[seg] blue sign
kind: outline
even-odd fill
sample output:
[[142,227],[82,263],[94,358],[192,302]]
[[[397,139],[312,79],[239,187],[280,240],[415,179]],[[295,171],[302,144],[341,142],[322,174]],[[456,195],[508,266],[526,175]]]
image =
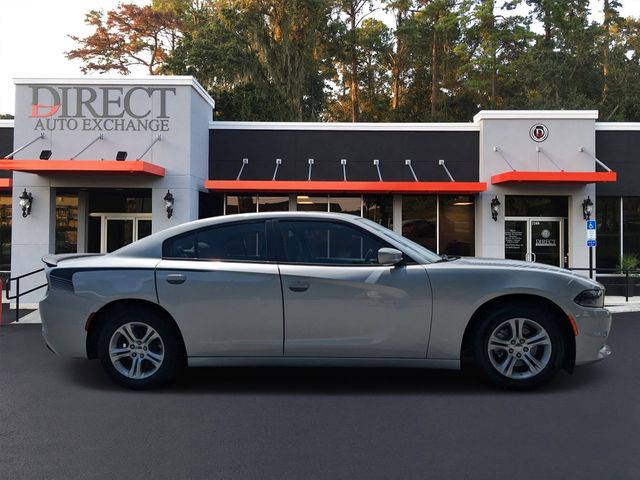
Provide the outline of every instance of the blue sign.
[[587,230],[596,230],[596,221],[594,220],[589,220],[585,223],[587,223]]
[[590,247],[596,247],[596,240],[587,240],[587,246]]

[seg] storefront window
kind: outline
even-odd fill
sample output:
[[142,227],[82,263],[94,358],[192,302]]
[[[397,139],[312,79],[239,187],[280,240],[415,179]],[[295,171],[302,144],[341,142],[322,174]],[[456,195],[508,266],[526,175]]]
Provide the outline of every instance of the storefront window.
[[473,256],[475,252],[474,211],[474,198],[471,196],[440,196],[439,200],[440,208],[439,224],[440,248],[438,253],[450,255]]
[[78,196],[70,194],[56,196],[56,216],[55,239],[55,254],[70,253],[77,253],[78,219]]
[[435,253],[437,250],[437,195],[427,196],[426,195],[416,196],[404,195],[402,201],[402,235],[429,249]]
[[632,255],[640,258],[640,197],[623,197],[623,253],[625,256]]
[[246,213],[252,213],[257,211],[257,196],[246,196],[226,195],[226,209],[225,211],[227,215],[231,214]]
[[362,208],[362,200],[360,196],[348,197],[337,197],[329,196],[330,207],[330,211],[333,212],[349,214],[359,216],[363,215],[361,212]]
[[597,234],[596,263],[599,268],[616,268],[620,262],[620,197],[598,197],[596,204]]
[[311,211],[328,212],[328,196],[317,196],[297,195],[297,211]]
[[393,195],[363,195],[363,217],[376,222],[389,229],[393,229]]
[[0,271],[10,271],[11,253],[11,234],[12,212],[12,203],[11,194],[7,192],[0,195]]
[[258,212],[270,212],[289,211],[289,196],[265,196],[259,195],[258,200]]
[[563,196],[526,196],[506,195],[505,216],[510,217],[567,217],[568,207],[567,197]]

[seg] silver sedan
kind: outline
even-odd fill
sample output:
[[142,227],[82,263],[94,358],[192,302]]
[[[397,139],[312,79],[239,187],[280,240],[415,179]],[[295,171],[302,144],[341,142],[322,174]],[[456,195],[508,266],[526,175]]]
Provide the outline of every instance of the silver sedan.
[[106,255],[45,256],[48,291],[40,306],[45,341],[56,354],[80,358],[99,358],[108,374],[122,386],[139,389],[160,386],[175,377],[184,366],[262,365],[427,367],[457,369],[467,357],[490,383],[513,388],[531,388],[548,382],[562,368],[572,371],[574,366],[598,361],[608,354],[606,343],[612,317],[604,306],[604,289],[600,284],[562,269],[532,263],[478,258],[444,258],[367,219],[339,214],[303,213],[240,214],[197,221],[165,230]]

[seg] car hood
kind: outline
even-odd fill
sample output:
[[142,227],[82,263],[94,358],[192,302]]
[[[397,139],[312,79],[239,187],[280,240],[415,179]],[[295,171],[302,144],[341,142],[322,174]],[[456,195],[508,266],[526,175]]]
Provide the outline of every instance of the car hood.
[[576,281],[585,286],[593,288],[605,288],[600,284],[592,280],[587,277],[563,268],[534,262],[528,262],[516,260],[487,258],[465,257],[461,257],[450,261],[457,266],[481,267],[506,268],[512,270],[521,270],[524,272],[542,272],[559,275],[566,277],[569,282]]
[[457,265],[482,266],[491,267],[504,267],[517,269],[538,270],[548,271],[558,273],[574,275],[571,271],[554,266],[532,262],[528,262],[516,260],[501,259],[474,257],[460,257],[460,258],[453,260]]

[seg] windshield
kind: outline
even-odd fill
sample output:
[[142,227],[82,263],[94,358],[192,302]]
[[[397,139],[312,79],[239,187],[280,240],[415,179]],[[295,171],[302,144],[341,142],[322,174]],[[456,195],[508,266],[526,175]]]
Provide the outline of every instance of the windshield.
[[403,248],[427,262],[432,263],[443,260],[440,256],[426,248],[390,230],[371,220],[363,218],[357,218],[357,220],[362,222],[380,234],[391,239],[402,246]]

